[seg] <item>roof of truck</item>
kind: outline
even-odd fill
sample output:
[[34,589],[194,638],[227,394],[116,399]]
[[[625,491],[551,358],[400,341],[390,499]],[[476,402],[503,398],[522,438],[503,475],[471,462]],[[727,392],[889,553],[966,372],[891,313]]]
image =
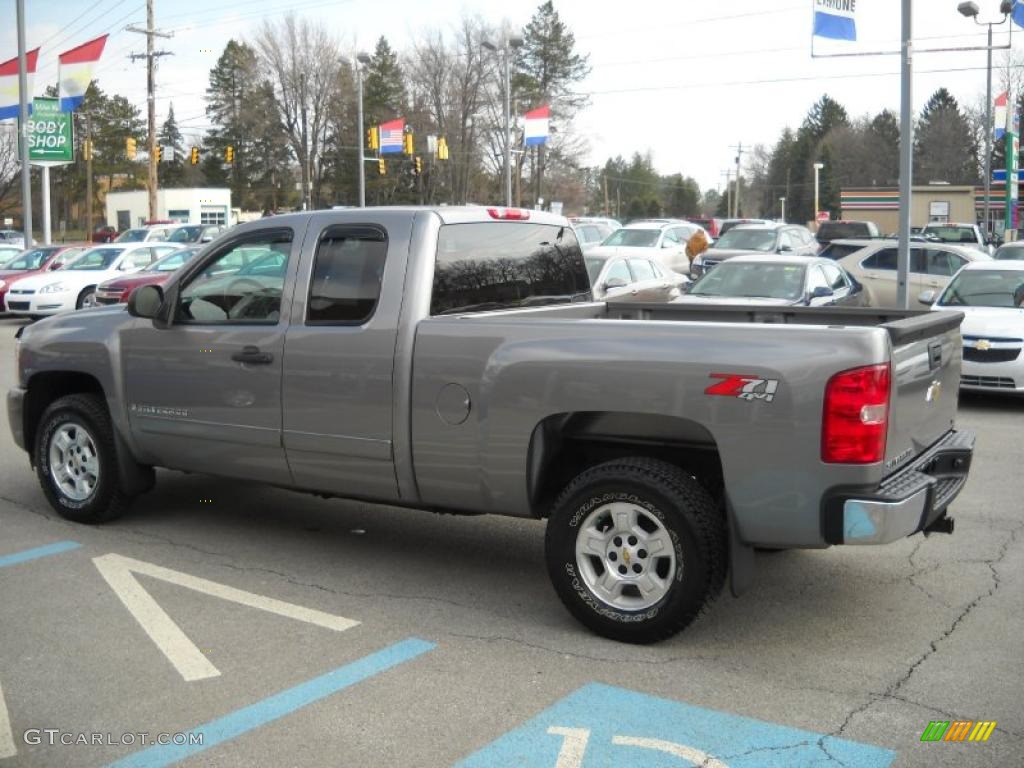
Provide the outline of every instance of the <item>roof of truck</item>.
[[[325,216],[343,221],[358,220],[365,212],[407,212],[411,213],[430,212],[435,213],[446,224],[485,222],[492,221],[527,222],[563,226],[568,226],[569,222],[566,217],[548,212],[498,206],[469,205],[465,206],[369,206],[365,208],[327,209],[281,214],[255,220],[244,227],[257,223],[286,223],[291,221],[304,220],[312,216]],[[503,218],[506,212],[510,212],[522,218]]]

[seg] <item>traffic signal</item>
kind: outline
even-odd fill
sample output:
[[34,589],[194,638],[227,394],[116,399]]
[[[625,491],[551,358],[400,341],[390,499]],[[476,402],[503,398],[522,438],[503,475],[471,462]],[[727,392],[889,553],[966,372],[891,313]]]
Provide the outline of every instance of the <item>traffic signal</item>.
[[163,151],[161,145],[156,145],[154,148],[154,156],[157,163],[161,162],[163,158]]
[[416,156],[414,159],[414,175],[421,175],[423,171],[423,162],[422,157]]
[[82,159],[87,161],[92,159],[93,146],[91,139],[84,139],[82,146]]
[[200,157],[199,159],[200,152],[198,147],[193,146],[191,149],[190,159],[192,165],[198,165]]
[[387,172],[385,159],[381,158],[377,160],[378,164],[378,174],[381,176],[385,176]]
[[410,132],[406,132],[403,136],[403,154],[410,156],[414,154],[414,149],[413,134]]
[[367,148],[371,150],[379,150],[379,136],[377,128],[375,126],[367,129]]
[[449,151],[446,138],[440,136],[437,143],[437,159],[445,161],[449,159]]
[[234,155],[235,151],[233,145],[227,145],[225,149],[225,162],[229,164],[233,163]]
[[132,137],[128,137],[126,140],[126,155],[128,160],[136,160],[137,146],[136,139]]

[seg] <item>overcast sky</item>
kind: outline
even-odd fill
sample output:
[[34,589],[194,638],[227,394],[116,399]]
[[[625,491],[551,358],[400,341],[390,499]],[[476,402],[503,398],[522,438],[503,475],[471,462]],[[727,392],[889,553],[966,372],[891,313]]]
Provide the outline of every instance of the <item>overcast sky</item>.
[[[825,91],[845,105],[853,116],[899,106],[899,56],[811,59],[811,0],[734,0],[728,4],[685,0],[636,0],[629,4],[574,0],[555,0],[555,8],[576,36],[578,52],[589,55],[591,74],[578,89],[591,93],[591,105],[578,116],[575,128],[590,141],[588,164],[599,165],[609,156],[651,150],[659,172],[692,175],[704,189],[719,186],[735,156],[734,145],[772,144],[784,126],[798,127],[812,103]],[[157,28],[174,31],[174,38],[158,41],[158,47],[175,53],[160,60],[158,75],[158,119],[161,123],[171,102],[186,135],[206,127],[203,98],[210,70],[230,37],[247,38],[260,23],[289,11],[323,21],[347,49],[370,49],[382,33],[400,51],[423,29],[452,27],[463,13],[522,28],[537,7],[533,1],[459,0],[392,0],[385,6],[375,0],[155,0]],[[146,25],[144,0],[27,0],[28,47],[43,46],[36,82],[37,93],[57,78],[57,54],[107,31],[111,36],[96,75],[103,90],[123,95],[145,110],[145,64],[126,57],[145,50],[145,37],[124,30],[127,23]],[[921,54],[915,57],[914,100],[918,110],[937,87],[946,85],[961,102],[972,103],[985,91],[985,51]],[[917,49],[984,45],[984,30],[956,13],[957,0],[915,0],[914,32]],[[898,51],[900,30],[899,2],[895,0],[857,0],[858,43],[816,43],[816,52]],[[16,55],[14,0],[1,0],[0,61]],[[982,0],[983,17],[998,19],[998,0]],[[1015,27],[1014,46],[1024,45],[1024,30]],[[1008,42],[1005,32],[996,35],[997,46]]]

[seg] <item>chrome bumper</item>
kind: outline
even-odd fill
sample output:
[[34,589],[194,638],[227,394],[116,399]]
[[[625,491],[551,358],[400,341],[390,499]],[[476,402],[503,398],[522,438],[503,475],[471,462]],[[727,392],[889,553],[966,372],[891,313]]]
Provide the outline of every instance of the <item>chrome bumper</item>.
[[837,488],[828,493],[823,501],[823,535],[828,544],[886,544],[921,531],[938,530],[952,531],[951,521],[945,520],[946,510],[965,485],[970,466],[975,439],[973,433],[964,431],[950,431],[905,469],[884,479],[877,488]]

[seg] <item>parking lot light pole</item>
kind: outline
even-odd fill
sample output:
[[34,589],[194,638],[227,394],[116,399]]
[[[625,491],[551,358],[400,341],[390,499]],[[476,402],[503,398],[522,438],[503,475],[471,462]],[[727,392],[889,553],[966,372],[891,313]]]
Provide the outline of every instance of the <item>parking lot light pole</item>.
[[[359,184],[358,207],[365,207],[365,181],[364,131],[363,68],[371,62],[371,58],[366,52],[361,52],[356,55],[356,61],[352,63],[355,70],[357,86],[357,119],[358,175]],[[347,58],[342,57],[339,62],[344,65],[351,63]]]
[[815,229],[817,229],[818,213],[820,209],[819,196],[819,175],[825,164],[816,161],[813,165],[814,171],[814,213]]
[[[504,75],[503,89],[504,93],[504,117],[503,138],[504,150],[503,169],[505,192],[505,203],[507,207],[512,207],[511,156],[511,51],[522,46],[524,41],[520,36],[504,37],[500,50],[503,55]],[[496,53],[500,49],[496,45],[485,39],[481,44],[484,48]]]
[[[1000,4],[1000,11],[1004,16],[999,22],[982,22],[978,20],[979,8],[976,2],[961,2],[958,6],[958,12],[965,17],[973,19],[976,25],[987,27],[987,67],[985,135],[984,173],[984,192],[983,213],[984,229],[987,237],[991,236],[990,208],[991,166],[993,130],[992,117],[992,65],[993,27],[1001,25],[1006,22],[1012,10],[1013,4],[1011,0],[1003,0]],[[1012,109],[1012,105],[1008,103],[1007,108]]]

